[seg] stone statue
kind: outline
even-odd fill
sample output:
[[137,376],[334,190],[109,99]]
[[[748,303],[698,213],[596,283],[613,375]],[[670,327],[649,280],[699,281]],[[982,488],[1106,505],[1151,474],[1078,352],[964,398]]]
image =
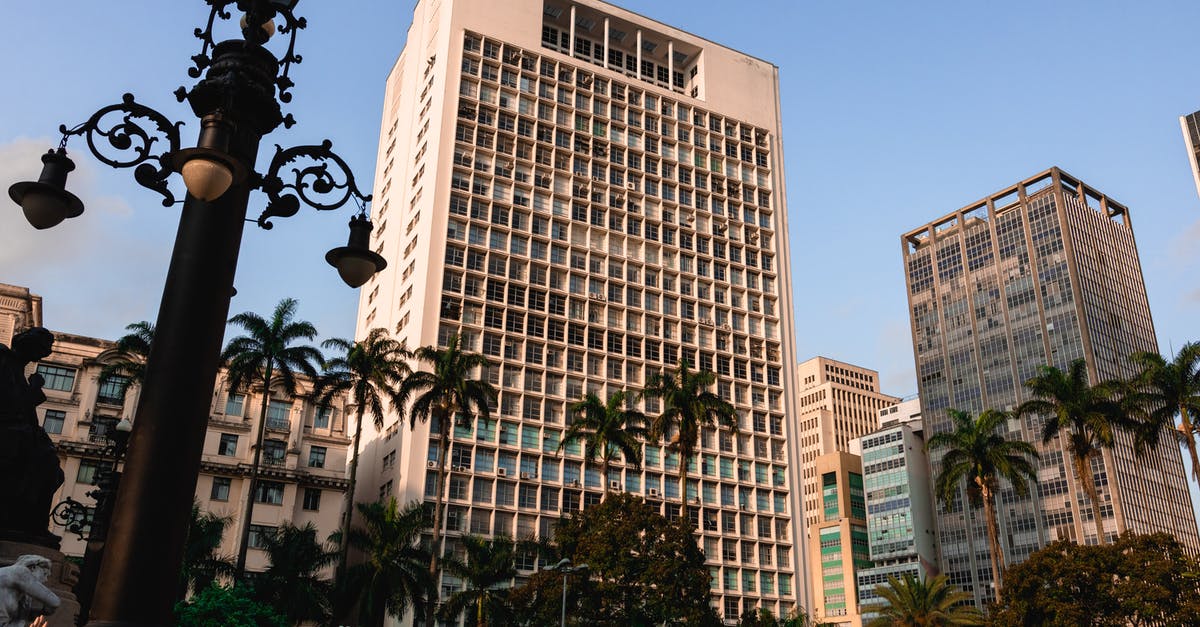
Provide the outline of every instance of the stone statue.
[[32,621],[37,621],[40,617],[54,613],[58,608],[61,602],[60,598],[44,584],[51,574],[51,560],[37,555],[22,555],[14,564],[0,569],[0,627],[27,627]]
[[39,423],[36,408],[47,398],[42,390],[43,377],[36,372],[25,379],[26,366],[49,356],[54,340],[54,335],[42,327],[35,327],[13,336],[11,349],[0,343],[0,538],[20,540],[54,548],[58,548],[59,538],[48,531],[48,520],[54,494],[64,480],[55,446]]

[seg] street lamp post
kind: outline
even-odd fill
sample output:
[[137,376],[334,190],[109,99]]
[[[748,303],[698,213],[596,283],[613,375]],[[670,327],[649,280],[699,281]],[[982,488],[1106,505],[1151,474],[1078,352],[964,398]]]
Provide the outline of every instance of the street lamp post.
[[568,575],[586,571],[590,567],[586,564],[571,567],[572,561],[568,558],[564,558],[547,570],[555,570],[562,573],[563,577],[563,590],[560,623],[561,627],[565,627],[566,623],[567,596],[568,584]]
[[[211,7],[206,27],[195,31],[203,46],[188,74],[200,82],[174,92],[181,102],[186,100],[202,124],[196,148],[180,149],[179,124],[125,95],[122,102],[102,108],[76,128],[61,127],[62,143],[43,158],[44,168],[39,181],[14,184],[9,191],[35,228],[48,228],[83,211],[82,202],[64,188],[68,172],[74,167],[65,150],[68,139],[81,135],[96,158],[113,167],[133,167],[136,182],[163,195],[165,207],[176,203],[166,181],[173,172],[181,172],[187,192],[162,297],[121,485],[116,497],[88,624],[94,627],[157,627],[171,624],[180,567],[217,371],[250,192],[259,188],[269,201],[256,221],[261,228],[271,229],[271,218],[295,216],[302,202],[320,210],[336,210],[354,198],[361,210],[347,246],[328,258],[347,282],[363,282],[386,265],[354,229],[369,231],[364,205],[371,197],[360,192],[346,163],[331,151],[331,143],[277,150],[265,175],[254,171],[260,140],[281,125],[289,128],[295,121],[282,113],[280,102],[291,102],[289,68],[301,59],[295,52],[296,34],[307,22],[293,13],[298,0],[205,0]],[[243,13],[240,38],[215,43],[214,26],[231,19],[233,6]],[[264,46],[276,30],[287,37],[286,52],[278,58]]]

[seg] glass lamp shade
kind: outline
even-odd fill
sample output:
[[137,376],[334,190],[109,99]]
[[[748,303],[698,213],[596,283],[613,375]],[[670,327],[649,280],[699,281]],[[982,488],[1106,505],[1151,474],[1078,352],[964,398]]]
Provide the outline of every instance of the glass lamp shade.
[[35,189],[27,192],[24,196],[22,203],[23,212],[30,225],[39,230],[51,228],[59,224],[67,217],[67,202],[63,197],[48,190],[39,190]]
[[377,272],[377,266],[373,260],[356,256],[351,254],[341,256],[335,266],[339,275],[348,286],[356,288],[366,283]]
[[122,418],[115,426],[116,431],[124,433],[128,433],[131,432],[133,427],[131,421],[127,418]]
[[[276,25],[274,20],[267,20],[261,24],[261,28],[265,35],[265,39],[268,40],[276,33]],[[244,30],[248,27],[247,15],[243,15],[240,21],[240,27]]]
[[233,173],[229,167],[224,164],[212,159],[201,157],[196,157],[185,161],[181,168],[181,172],[186,188],[191,195],[205,202],[210,202],[222,196],[229,188],[233,181]]

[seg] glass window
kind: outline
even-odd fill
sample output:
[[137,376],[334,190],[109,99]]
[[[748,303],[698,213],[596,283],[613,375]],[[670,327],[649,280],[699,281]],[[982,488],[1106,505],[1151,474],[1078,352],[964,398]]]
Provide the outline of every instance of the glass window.
[[229,499],[231,484],[231,479],[226,477],[213,477],[210,495],[210,500],[215,501],[228,501]]
[[51,434],[61,434],[64,426],[66,413],[63,411],[49,409],[45,411],[43,426],[46,433]]
[[256,495],[256,501],[260,503],[279,505],[283,504],[284,484],[272,481],[260,481],[257,486]]
[[322,491],[318,488],[305,488],[303,499],[303,509],[310,511],[318,511],[320,505],[321,493]]
[[282,465],[286,458],[286,442],[279,440],[266,440],[263,444],[263,462],[267,464]]
[[331,420],[332,408],[326,406],[322,406],[317,408],[314,418],[314,428],[321,429],[329,428]]
[[218,455],[229,456],[236,456],[237,452],[237,448],[238,436],[233,434],[223,434],[220,435],[220,440],[218,448]]
[[249,534],[247,545],[251,548],[261,549],[265,548],[265,538],[274,535],[276,528],[271,526],[250,524]]
[[76,373],[75,369],[45,364],[38,364],[36,371],[44,380],[43,389],[71,392],[73,388]]
[[100,474],[103,471],[111,469],[111,464],[103,464],[96,460],[84,459],[81,460],[76,479],[77,483],[91,485],[95,485]]
[[225,410],[225,415],[239,416],[243,416],[245,395],[241,394],[230,394],[227,398]]
[[130,380],[127,376],[112,375],[106,378],[101,382],[96,401],[111,404],[120,404],[124,402],[125,393]]
[[272,429],[287,430],[289,427],[289,419],[291,407],[291,401],[270,400],[267,412],[267,427]]
[[311,446],[308,462],[308,466],[316,468],[324,468],[327,452],[327,448],[322,446]]

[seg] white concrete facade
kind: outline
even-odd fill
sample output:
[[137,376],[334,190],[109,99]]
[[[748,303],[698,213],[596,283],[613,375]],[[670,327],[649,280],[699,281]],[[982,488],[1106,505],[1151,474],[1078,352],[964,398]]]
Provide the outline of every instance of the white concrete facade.
[[[717,607],[729,621],[759,605],[785,615],[803,594],[789,493],[795,481],[785,437],[793,407],[794,338],[777,67],[603,2],[424,0],[417,3],[406,44],[387,81],[373,207],[374,245],[390,266],[362,288],[357,334],[386,327],[411,346],[442,344],[456,332],[467,350],[487,354],[495,366],[486,374],[501,391],[495,420],[453,433],[447,496],[448,543],[461,533],[549,536],[558,517],[600,498],[598,470],[584,463],[578,449],[555,453],[567,420],[566,407],[585,393],[641,389],[649,376],[684,359],[718,374],[718,392],[739,409],[741,435],[706,430],[685,496],[671,478],[679,461],[656,446],[646,446],[644,470],[614,469],[618,489],[644,495],[670,516],[689,497],[709,564]],[[394,494],[402,501],[432,499],[430,425],[403,425],[392,416],[381,433],[366,425],[358,501]],[[460,585],[445,578],[443,591]]]

